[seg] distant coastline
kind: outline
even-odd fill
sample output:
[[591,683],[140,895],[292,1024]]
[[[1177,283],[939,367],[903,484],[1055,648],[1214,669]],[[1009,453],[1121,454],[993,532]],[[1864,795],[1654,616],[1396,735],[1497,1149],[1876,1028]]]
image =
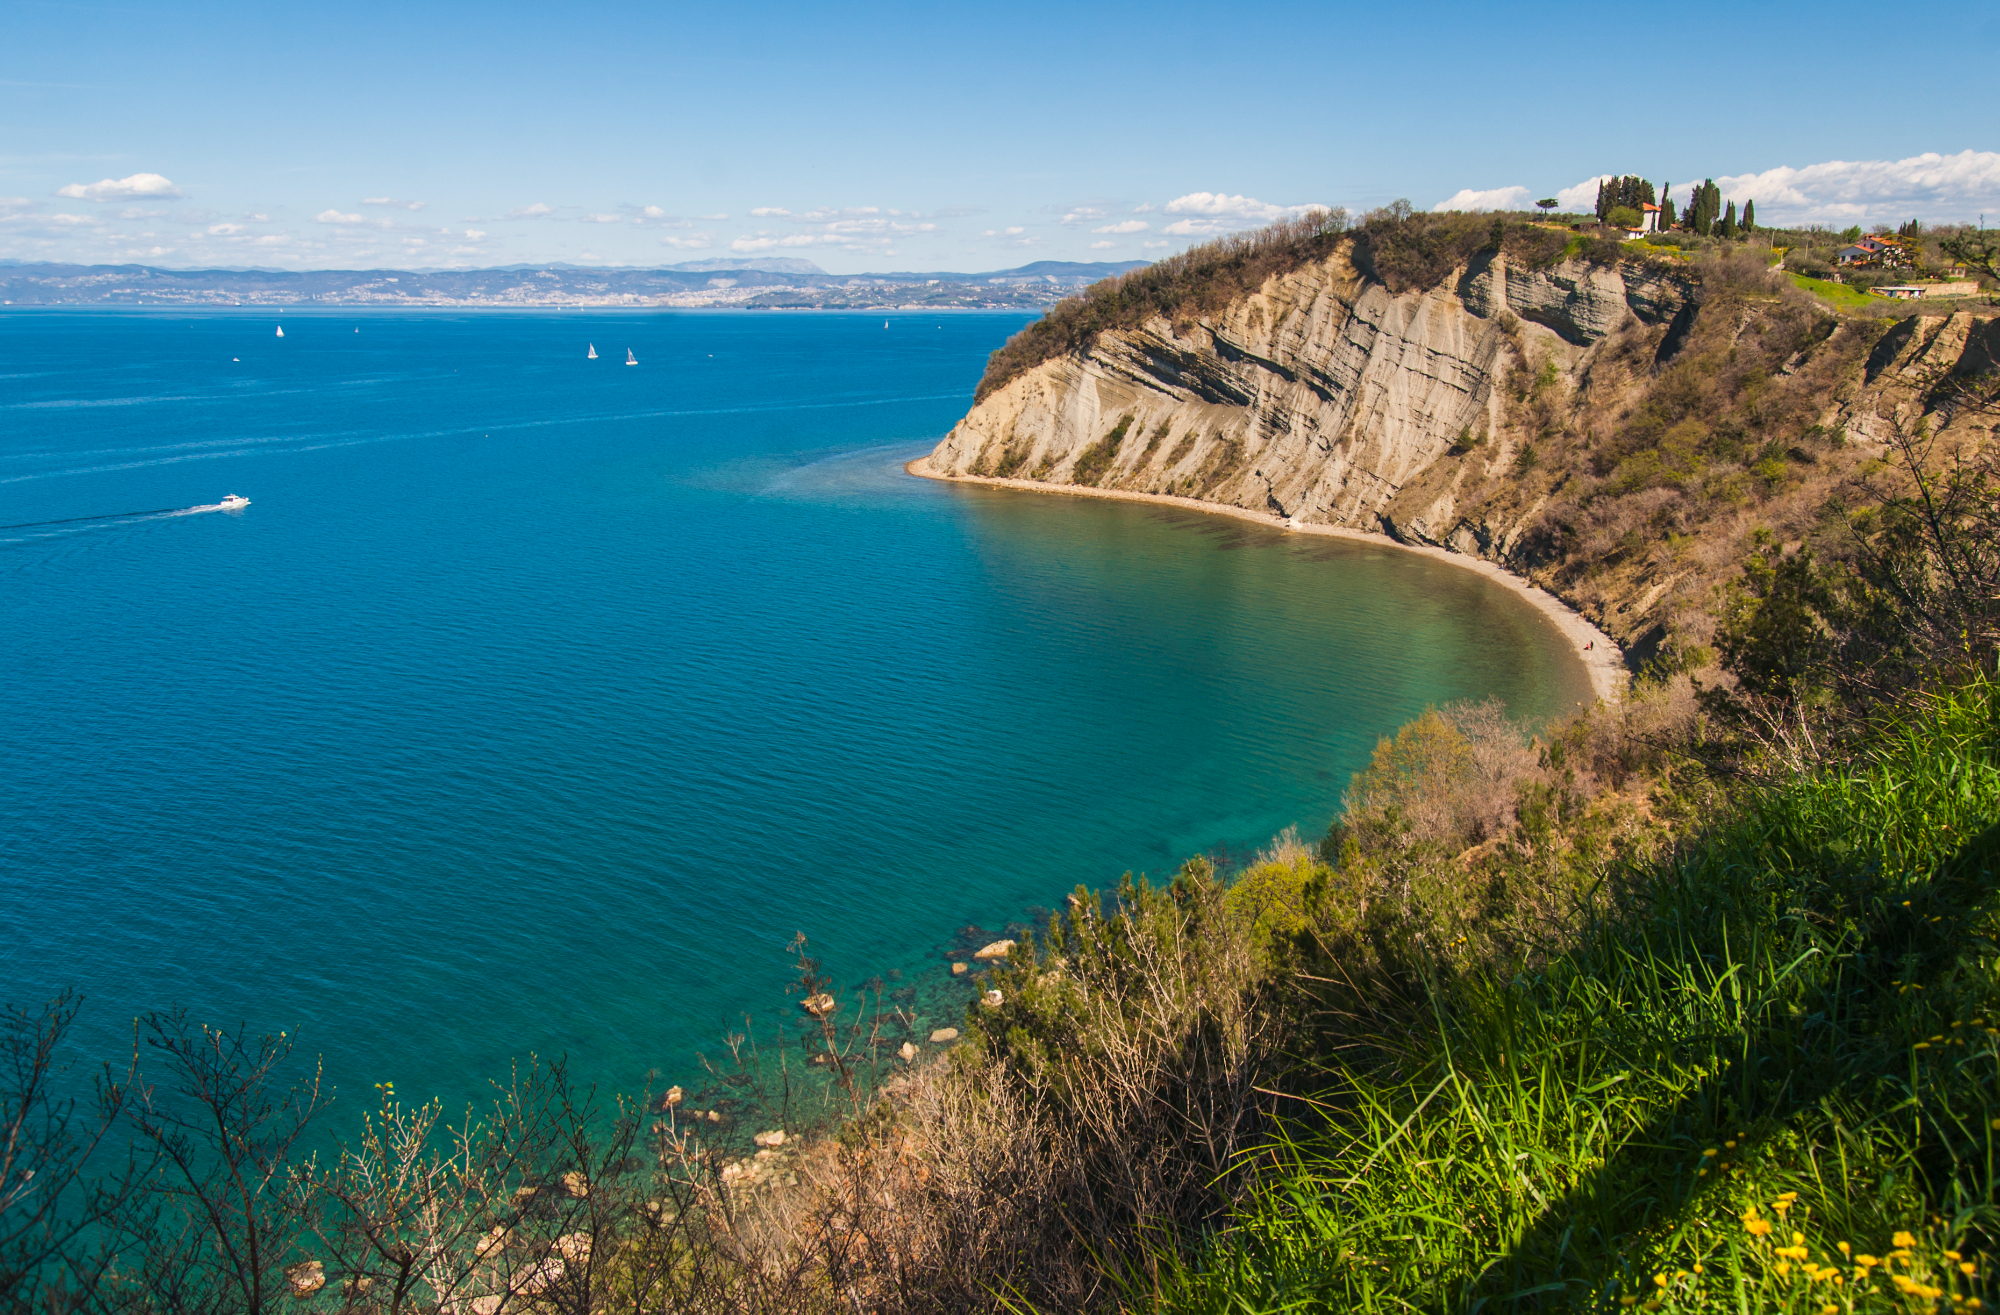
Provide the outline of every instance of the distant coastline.
[[1042,310],[1098,281],[1141,267],[1146,263],[1039,261],[1006,270],[830,274],[802,260],[763,262],[702,261],[656,268],[586,267],[558,264],[475,269],[274,270],[270,269],[177,269],[140,265],[72,265],[49,263],[0,263],[0,302],[12,307],[389,307],[659,309]]
[[1033,492],[1161,504],[1248,521],[1285,532],[1355,540],[1421,554],[1481,574],[1511,590],[1538,609],[1566,639],[1588,675],[1594,696],[1608,704],[1622,701],[1630,682],[1622,648],[1561,599],[1495,563],[1430,546],[1402,543],[1385,534],[1329,525],[1290,524],[1273,514],[1180,496],[1071,485],[1057,485],[1012,478],[949,475],[933,469],[926,454],[904,464],[904,470],[912,476],[945,482],[971,484]]

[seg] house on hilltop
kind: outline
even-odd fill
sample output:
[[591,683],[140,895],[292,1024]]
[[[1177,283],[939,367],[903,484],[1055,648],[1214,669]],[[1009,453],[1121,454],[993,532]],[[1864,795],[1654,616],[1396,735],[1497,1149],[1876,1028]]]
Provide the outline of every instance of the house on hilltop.
[[1886,263],[1895,263],[1900,251],[1895,245],[1875,236],[1867,236],[1859,239],[1853,244],[1838,251],[1835,257],[1835,263],[1842,266],[1865,267]]

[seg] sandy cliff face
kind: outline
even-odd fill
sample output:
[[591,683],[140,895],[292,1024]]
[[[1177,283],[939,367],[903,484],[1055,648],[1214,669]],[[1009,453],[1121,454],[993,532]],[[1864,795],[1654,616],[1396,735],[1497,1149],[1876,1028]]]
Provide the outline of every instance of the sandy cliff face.
[[[1522,517],[1498,524],[1460,519],[1456,503],[1466,477],[1486,478],[1511,463],[1516,445],[1496,384],[1536,338],[1565,367],[1625,321],[1668,322],[1689,303],[1686,283],[1576,262],[1536,271],[1510,269],[1504,257],[1484,258],[1443,288],[1397,295],[1357,272],[1343,251],[1321,264],[1277,277],[1212,320],[1177,326],[1158,318],[1137,330],[1105,332],[1087,355],[1047,361],[985,399],[950,432],[930,459],[940,473],[1007,477],[1187,496],[1318,523],[1360,528],[1502,557]],[[1423,478],[1448,461],[1454,474],[1442,484]]]
[[1840,319],[1804,296],[1738,267],[1699,291],[1692,271],[1633,259],[1524,268],[1486,252],[1430,290],[1397,294],[1355,268],[1345,248],[1322,262],[1273,279],[1208,319],[1101,332],[1090,351],[1047,360],[994,391],[951,430],[929,459],[932,472],[1184,497],[1292,520],[1363,530],[1482,558],[1536,581],[1619,641],[1636,663],[1709,643],[1714,588],[1732,577],[1753,534],[1799,544],[1818,532],[1826,498],[1918,415],[1952,442],[1989,442],[1990,422],[1952,416],[1935,385],[1947,373],[1982,375],[2000,361],[2000,318],[1967,312],[1902,320]]

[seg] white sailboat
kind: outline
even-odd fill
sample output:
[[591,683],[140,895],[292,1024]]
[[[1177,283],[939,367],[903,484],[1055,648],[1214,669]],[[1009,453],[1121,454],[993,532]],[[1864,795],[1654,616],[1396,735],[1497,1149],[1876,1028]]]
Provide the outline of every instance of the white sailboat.
[[598,359],[598,355],[595,351],[593,342],[589,347],[587,359],[593,360]]
[[276,328],[276,337],[281,338],[285,336],[281,325]]
[[628,347],[628,360],[624,363],[630,366],[634,366],[638,363],[635,355],[632,350]]

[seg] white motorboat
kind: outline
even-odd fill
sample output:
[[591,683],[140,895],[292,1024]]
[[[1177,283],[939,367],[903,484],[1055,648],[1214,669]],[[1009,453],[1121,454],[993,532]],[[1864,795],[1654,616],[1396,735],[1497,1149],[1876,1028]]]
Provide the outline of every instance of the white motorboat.
[[217,506],[219,510],[232,511],[246,507],[251,504],[248,498],[233,493],[224,496]]

